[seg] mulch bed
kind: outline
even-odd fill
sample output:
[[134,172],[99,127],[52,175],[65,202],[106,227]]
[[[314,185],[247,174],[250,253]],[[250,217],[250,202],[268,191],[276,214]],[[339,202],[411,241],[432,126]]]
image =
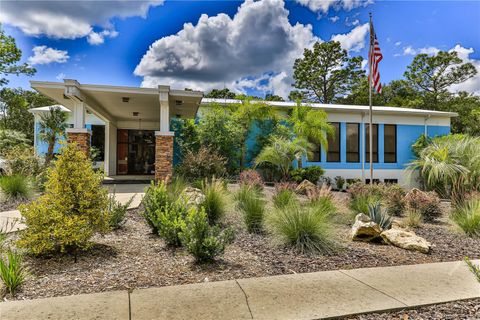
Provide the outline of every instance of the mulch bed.
[[471,300],[458,301],[421,307],[413,310],[404,310],[392,312],[380,313],[374,313],[343,318],[346,320],[418,320],[422,319],[429,320],[439,319],[472,320],[480,318],[480,299],[473,299]]
[[476,259],[480,258],[480,239],[472,239],[457,233],[446,223],[426,224],[420,229],[416,233],[436,245],[429,254],[408,251],[388,245],[353,242],[349,241],[349,225],[339,225],[338,230],[343,249],[332,255],[301,255],[272,243],[266,235],[248,234],[245,230],[241,215],[232,209],[227,216],[226,223],[234,226],[237,231],[234,243],[227,247],[225,254],[215,263],[203,265],[195,264],[193,258],[181,249],[169,249],[160,238],[152,234],[149,228],[139,213],[140,209],[128,211],[126,223],[123,228],[103,236],[97,236],[93,239],[96,244],[93,249],[80,255],[76,264],[73,257],[67,255],[44,258],[25,257],[31,276],[14,298],[6,296],[6,299],[28,299],[116,290],[174,285],[264,276],[342,269],[389,266],[459,260],[467,256]]
[[7,200],[1,199],[0,204],[0,212],[16,210],[20,204],[24,204],[29,202],[32,200],[24,199]]

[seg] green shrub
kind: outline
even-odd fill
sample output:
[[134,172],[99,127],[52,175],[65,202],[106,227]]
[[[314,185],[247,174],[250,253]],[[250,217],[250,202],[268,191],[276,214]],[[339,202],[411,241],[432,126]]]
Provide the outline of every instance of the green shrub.
[[479,283],[480,283],[480,266],[476,265],[472,262],[471,261],[468,257],[465,257],[464,259],[468,266],[470,271],[472,272]]
[[177,247],[181,245],[180,234],[182,228],[185,223],[185,219],[187,212],[187,206],[184,198],[179,198],[178,200],[172,203],[168,203],[163,207],[156,211],[156,218],[154,222],[158,231],[159,236],[162,237],[169,246]]
[[28,148],[31,142],[24,133],[17,131],[5,129],[0,129],[0,156],[5,156],[9,151],[13,149],[24,148]]
[[79,249],[84,250],[91,247],[90,238],[97,233],[103,233],[108,231],[110,218],[107,208],[108,201],[107,190],[102,187],[102,175],[93,171],[91,163],[83,152],[74,144],[70,144],[63,148],[54,165],[49,171],[45,194],[30,204],[20,206],[19,210],[24,218],[27,228],[20,234],[20,238],[17,243],[19,247],[25,248],[30,252],[37,255],[53,252],[70,252],[76,254]]
[[226,175],[226,169],[227,159],[222,156],[214,149],[210,149],[203,145],[198,151],[187,151],[185,154],[181,164],[176,168],[176,172],[189,181],[193,181],[198,179],[202,179],[216,177],[222,177]]
[[418,211],[422,216],[424,221],[429,222],[433,221],[442,215],[442,211],[440,205],[440,199],[435,192],[424,192],[417,189],[413,189],[409,191],[405,197],[406,206],[407,210],[412,211]]
[[335,182],[337,190],[341,191],[342,190],[344,189],[345,184],[346,180],[342,177],[340,176],[336,176],[335,178]]
[[14,295],[16,290],[25,282],[28,273],[27,268],[23,265],[21,255],[13,251],[8,250],[5,259],[0,256],[0,277],[7,291],[12,295]]
[[297,203],[298,201],[295,194],[292,190],[288,189],[280,189],[273,197],[273,203],[275,208],[280,209],[281,209],[285,207],[294,203]]
[[290,175],[292,180],[300,184],[303,180],[307,180],[315,184],[317,183],[320,177],[324,174],[324,170],[319,166],[311,166],[303,168],[298,168],[291,171]]
[[405,210],[406,205],[405,198],[405,191],[402,187],[397,184],[387,185],[385,192],[384,199],[384,204],[391,215],[396,216],[401,216]]
[[7,173],[10,175],[20,175],[28,177],[34,177],[41,173],[43,168],[41,164],[42,160],[37,156],[36,156],[33,148],[16,147],[5,152],[4,158],[6,159],[7,167]]
[[451,213],[451,218],[455,224],[469,236],[474,237],[480,237],[480,198],[475,198],[467,201],[455,208],[452,214]]
[[290,205],[269,216],[269,227],[274,238],[280,243],[286,246],[291,247],[300,253],[330,253],[334,251],[336,246],[329,217],[329,213],[310,207],[301,207],[297,205]]
[[205,199],[201,205],[204,209],[207,215],[208,219],[211,224],[215,224],[224,216],[226,209],[225,189],[222,181],[214,178],[209,183],[206,179],[202,185],[202,190],[205,196]]
[[386,209],[382,209],[381,206],[380,202],[376,202],[378,203],[370,204],[368,206],[368,215],[372,221],[379,225],[382,229],[382,230],[386,230],[391,228],[391,226],[393,219],[388,213]]
[[109,195],[108,200],[108,204],[107,209],[109,213],[110,218],[109,225],[112,230],[119,229],[124,223],[125,218],[128,208],[133,200],[135,196],[133,196],[126,202],[128,203],[123,204],[116,200],[115,195],[115,191],[113,194]]
[[23,199],[28,198],[30,193],[30,189],[29,184],[26,177],[18,175],[11,176],[0,176],[0,188],[8,200],[9,199]]
[[191,253],[195,258],[197,262],[208,262],[214,260],[215,257],[223,253],[227,244],[233,240],[233,233],[229,228],[222,233],[218,226],[210,226],[204,208],[197,209],[196,207],[191,207],[189,210],[181,229],[180,237],[183,245],[189,253]]
[[164,181],[161,181],[156,184],[152,181],[151,184],[145,191],[145,195],[142,201],[144,209],[141,214],[145,219],[154,234],[158,234],[158,220],[157,211],[163,209],[168,204],[172,202],[169,194],[167,190],[167,187]]
[[235,195],[236,204],[236,208],[243,213],[245,223],[248,231],[251,232],[261,232],[263,228],[264,217],[265,213],[265,201],[261,197],[260,193],[254,188],[250,187],[246,185],[241,185],[239,191]]

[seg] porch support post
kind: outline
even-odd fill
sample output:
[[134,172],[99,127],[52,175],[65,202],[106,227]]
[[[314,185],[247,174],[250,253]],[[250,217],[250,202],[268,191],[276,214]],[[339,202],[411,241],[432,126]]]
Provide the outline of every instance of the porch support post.
[[86,106],[84,102],[79,101],[75,101],[74,106],[73,113],[73,119],[74,127],[66,129],[68,143],[76,143],[80,150],[82,150],[88,157],[90,153],[90,146],[91,132],[85,126]]
[[105,154],[104,167],[105,175],[108,176],[116,175],[117,159],[117,128],[111,121],[105,121]]
[[174,132],[170,132],[169,97],[170,88],[167,86],[159,86],[160,120],[160,131],[155,132],[156,139],[155,156],[155,180],[164,180],[170,177],[173,171],[173,146]]

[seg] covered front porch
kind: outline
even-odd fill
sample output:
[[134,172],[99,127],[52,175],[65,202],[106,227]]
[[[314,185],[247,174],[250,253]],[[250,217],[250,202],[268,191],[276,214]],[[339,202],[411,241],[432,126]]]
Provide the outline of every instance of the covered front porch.
[[106,176],[114,180],[121,180],[121,176],[126,178],[122,180],[136,180],[163,179],[172,173],[173,163],[173,142],[174,134],[170,129],[170,118],[194,118],[198,110],[203,94],[202,92],[185,90],[171,90],[169,86],[159,86],[155,88],[145,88],[81,84],[75,80],[67,79],[63,82],[53,82],[31,81],[32,88],[53,99],[70,110],[73,120],[73,126],[67,130],[68,141],[77,143],[81,149],[88,153],[90,149],[91,133],[86,119],[88,114],[92,114],[105,123],[104,141],[104,160],[103,165]]

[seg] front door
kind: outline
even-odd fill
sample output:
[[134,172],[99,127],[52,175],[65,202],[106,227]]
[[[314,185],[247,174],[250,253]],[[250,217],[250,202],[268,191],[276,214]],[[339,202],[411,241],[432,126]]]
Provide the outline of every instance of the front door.
[[155,131],[151,130],[135,130],[119,129],[117,137],[117,174],[144,175],[150,175],[155,173]]

